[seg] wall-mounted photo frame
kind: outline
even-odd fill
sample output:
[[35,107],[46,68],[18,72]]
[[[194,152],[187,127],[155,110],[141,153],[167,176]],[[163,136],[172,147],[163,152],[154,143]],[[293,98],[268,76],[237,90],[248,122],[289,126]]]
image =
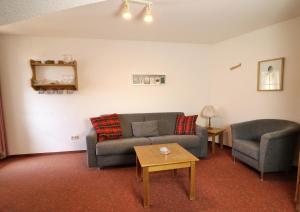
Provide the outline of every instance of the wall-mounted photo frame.
[[164,85],[166,82],[166,75],[162,74],[132,74],[132,85]]
[[258,63],[258,69],[257,86],[257,90],[260,91],[282,91],[283,89],[284,68],[284,64],[285,58],[281,57],[282,58],[278,58],[260,61]]

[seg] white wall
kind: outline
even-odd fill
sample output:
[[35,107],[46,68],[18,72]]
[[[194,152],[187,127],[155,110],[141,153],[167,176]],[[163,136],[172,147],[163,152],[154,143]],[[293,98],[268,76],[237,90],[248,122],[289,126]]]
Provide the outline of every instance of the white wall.
[[[204,105],[209,103],[215,106],[219,114],[213,121],[214,126],[227,127],[232,123],[261,118],[282,118],[300,122],[300,41],[300,17],[289,21],[278,24],[219,43],[209,46],[203,45],[101,40],[11,36],[0,37],[0,71],[10,154],[16,154],[78,150],[85,149],[85,136],[90,126],[89,117],[107,113],[123,113],[173,111],[182,111],[188,114],[198,114]],[[79,80],[79,91],[72,95],[39,95],[30,86],[31,71],[28,59],[61,59],[62,54],[71,54],[78,60]],[[261,60],[282,57],[286,58],[284,82],[284,91],[278,92],[256,92],[257,76],[257,62]],[[131,73],[167,73],[167,84],[163,86],[132,86],[130,82]],[[71,135],[80,135],[80,141],[74,145],[70,140]],[[241,62],[241,68],[230,72],[229,67]],[[226,136],[225,141],[229,142],[230,138]]]
[[[10,36],[0,37],[0,58],[1,82],[5,112],[5,116],[8,138],[9,154],[16,154],[80,150],[85,149],[85,136],[90,126],[89,117],[110,113],[124,113],[182,111],[188,114],[198,114],[203,106],[208,103],[209,71],[209,46],[200,45],[121,41],[115,41],[91,39],[74,39]],[[40,95],[30,87],[31,70],[29,64],[29,59],[61,59],[63,54],[71,54],[78,60],[79,84],[79,91],[72,95]],[[165,73],[167,77],[166,86],[131,86],[131,73]],[[80,135],[80,140],[77,144],[73,144],[70,139],[71,135]]]
[[[300,122],[300,57],[300,44],[299,40],[300,36],[300,17],[289,21],[278,24],[219,43],[213,46],[213,65],[210,86],[210,103],[216,106],[219,112],[219,117],[213,120],[216,126],[227,126],[232,123],[261,118],[278,118],[287,119]],[[266,59],[278,58],[279,57],[285,57],[284,91],[278,92],[260,92],[256,91],[257,81],[257,62]],[[229,71],[229,67],[242,62],[242,67],[233,71]]]

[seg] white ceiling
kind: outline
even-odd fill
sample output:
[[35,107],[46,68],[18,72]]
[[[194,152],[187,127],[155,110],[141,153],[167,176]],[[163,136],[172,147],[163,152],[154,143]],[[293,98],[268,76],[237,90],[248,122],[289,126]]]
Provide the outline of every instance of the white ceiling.
[[8,24],[11,23],[27,19],[33,17],[42,15],[53,12],[80,6],[98,2],[105,0],[0,0],[0,25]]
[[5,34],[13,34],[32,35],[95,38],[130,40],[141,40],[171,42],[212,43],[218,42],[233,37],[273,24],[289,19],[300,16],[300,0],[153,0],[153,12],[154,22],[150,24],[144,23],[142,19],[142,10],[143,6],[131,4],[131,9],[134,19],[130,21],[123,20],[120,14],[118,14],[122,0],[108,0],[106,1],[61,11],[19,22],[7,25],[0,26],[0,33]]

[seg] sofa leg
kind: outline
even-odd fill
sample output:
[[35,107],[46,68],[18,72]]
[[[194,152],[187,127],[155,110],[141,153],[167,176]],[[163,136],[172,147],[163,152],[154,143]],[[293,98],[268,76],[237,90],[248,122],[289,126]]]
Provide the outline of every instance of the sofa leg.
[[236,164],[236,159],[234,155],[233,160],[234,164]]
[[260,172],[260,180],[263,182],[264,173],[262,172]]

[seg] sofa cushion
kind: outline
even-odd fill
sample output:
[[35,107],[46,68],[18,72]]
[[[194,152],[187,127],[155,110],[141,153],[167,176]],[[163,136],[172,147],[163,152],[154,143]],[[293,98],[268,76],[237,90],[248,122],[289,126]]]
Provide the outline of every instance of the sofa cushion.
[[121,120],[122,134],[123,138],[133,137],[132,128],[132,122],[141,122],[145,121],[144,114],[119,114],[120,122]]
[[259,153],[260,143],[256,141],[248,140],[235,139],[233,142],[233,146],[232,147],[233,149],[238,151],[254,159],[259,160]]
[[183,115],[183,113],[179,112],[171,112],[169,113],[151,113],[145,114],[145,121],[153,120],[157,120],[158,122],[159,135],[174,135],[176,122],[176,119],[178,115]]
[[90,118],[92,124],[96,131],[98,139],[98,141],[103,141],[108,140],[117,139],[122,137],[122,129],[120,123],[119,115],[117,114],[112,114],[108,115],[103,115],[99,117]]
[[96,144],[96,155],[108,155],[127,154],[133,154],[134,152],[133,146],[145,145],[149,145],[151,144],[149,139],[147,138],[139,137],[141,138],[134,137],[132,138],[124,138],[116,140],[110,140],[105,142],[101,142]]
[[151,144],[158,144],[173,143],[177,143],[183,147],[187,149],[194,148],[200,148],[200,137],[195,135],[164,135],[166,136],[150,137],[149,137]]
[[156,120],[152,120],[154,121],[135,122],[132,122],[132,126],[133,136],[138,137],[144,137],[157,136],[159,135],[158,126],[158,121]]
[[195,135],[196,133],[196,122],[198,115],[188,116],[178,115],[176,119],[176,121],[175,134],[180,135]]

